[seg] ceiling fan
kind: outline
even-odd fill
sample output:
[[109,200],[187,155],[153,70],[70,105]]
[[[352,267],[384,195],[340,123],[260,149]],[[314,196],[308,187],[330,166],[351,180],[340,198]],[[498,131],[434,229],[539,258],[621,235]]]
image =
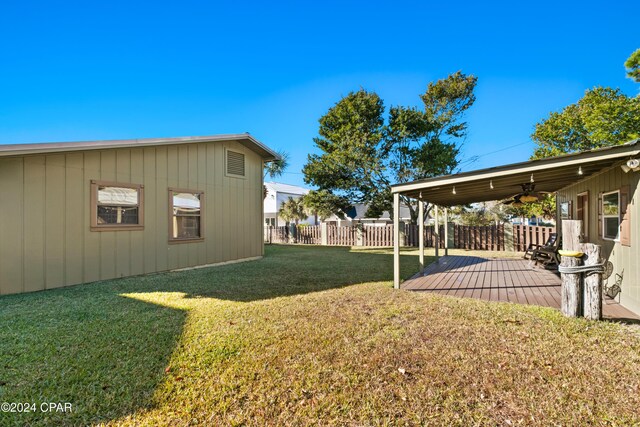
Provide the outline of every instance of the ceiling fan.
[[538,196],[533,193],[535,189],[535,183],[525,183],[521,185],[523,191],[519,193],[502,202],[503,204],[508,205],[520,206],[524,203],[528,203],[533,202],[538,200]]

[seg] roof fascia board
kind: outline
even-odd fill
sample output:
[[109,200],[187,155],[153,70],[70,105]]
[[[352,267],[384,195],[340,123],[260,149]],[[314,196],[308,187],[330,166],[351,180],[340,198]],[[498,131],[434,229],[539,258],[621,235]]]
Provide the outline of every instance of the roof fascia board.
[[588,181],[598,176],[620,167],[625,162],[617,162],[609,167],[607,167],[599,171],[577,181],[563,187],[557,190],[556,189],[556,193],[567,190],[572,187]]
[[0,145],[0,157],[17,156],[52,153],[86,151],[122,148],[131,148],[153,146],[159,146],[207,142],[232,141],[248,141],[258,149],[255,151],[268,161],[280,159],[279,155],[249,134],[225,134],[221,135],[188,137],[162,138],[149,138],[141,139],[86,141],[74,142],[50,143],[19,144],[9,145]]
[[433,181],[418,183],[410,183],[391,187],[391,193],[401,193],[411,191],[427,189],[444,185],[450,185],[462,182],[494,178],[522,173],[530,173],[546,169],[564,167],[574,165],[579,165],[588,161],[598,161],[618,158],[626,156],[634,156],[640,154],[639,149],[625,151],[612,153],[582,153],[582,156],[569,159],[555,159],[552,163],[551,161],[528,166],[524,166],[526,163],[519,167],[513,166],[504,166],[504,170],[493,170],[485,171],[481,170],[477,175],[470,173],[463,176],[450,175],[449,178],[437,179]]

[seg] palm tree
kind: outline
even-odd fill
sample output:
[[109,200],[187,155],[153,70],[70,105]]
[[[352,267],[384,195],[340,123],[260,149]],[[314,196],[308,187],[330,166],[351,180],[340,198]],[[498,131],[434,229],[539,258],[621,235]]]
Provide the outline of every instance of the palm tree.
[[293,222],[297,225],[300,223],[298,222],[305,219],[308,217],[307,212],[304,206],[302,198],[294,199],[293,197],[289,197],[288,200],[283,202],[279,211],[279,216],[288,223]]
[[[264,164],[264,174],[263,179],[268,176],[272,180],[282,175],[289,165],[289,154],[282,150],[278,150],[277,152],[280,158]],[[267,194],[267,188],[263,184],[263,198],[266,198]]]

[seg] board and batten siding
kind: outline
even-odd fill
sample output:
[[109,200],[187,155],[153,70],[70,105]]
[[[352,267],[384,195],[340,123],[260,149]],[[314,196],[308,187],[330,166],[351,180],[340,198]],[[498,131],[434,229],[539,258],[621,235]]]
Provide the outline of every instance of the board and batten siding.
[[[595,243],[602,246],[605,259],[612,262],[614,270],[608,281],[608,285],[615,284],[616,274],[622,275],[623,279],[619,297],[620,303],[636,313],[640,313],[640,210],[637,204],[640,181],[640,172],[634,172],[624,173],[620,167],[616,166],[595,176],[591,177],[565,188],[558,192],[557,201],[558,210],[562,202],[572,201],[572,218],[576,219],[578,195],[588,191],[588,242]],[[598,227],[600,227],[598,215],[599,194],[617,190],[624,186],[628,186],[629,190],[630,230],[630,246],[623,245],[618,241],[606,240],[599,235]]]
[[[28,292],[115,278],[263,256],[262,227],[262,157],[234,140],[137,148],[121,148],[0,158],[0,294]],[[90,194],[91,180],[144,184],[144,229],[137,231],[90,231]],[[169,188],[201,190],[206,194],[203,216],[204,240],[199,242],[169,244]],[[225,149],[245,154],[245,178],[228,176],[225,172]]]

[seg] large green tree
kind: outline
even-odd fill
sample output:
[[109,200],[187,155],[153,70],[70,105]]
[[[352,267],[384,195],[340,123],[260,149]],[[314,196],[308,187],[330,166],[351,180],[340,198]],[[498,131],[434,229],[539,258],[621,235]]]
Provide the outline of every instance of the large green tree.
[[340,219],[345,219],[345,213],[352,206],[346,198],[336,195],[327,190],[311,190],[310,192],[302,197],[304,207],[309,212],[311,212],[316,215],[321,220],[325,220],[335,213]]
[[[391,107],[388,116],[388,124],[385,124],[385,109],[382,100],[376,93],[362,90],[350,93],[333,106],[320,120],[319,136],[313,140],[322,153],[310,155],[304,168],[305,182],[316,186],[324,193],[316,194],[316,202],[321,204],[321,196],[334,199],[332,205],[336,206],[336,197],[352,203],[364,203],[368,205],[367,217],[376,217],[386,210],[391,210],[391,195],[389,187],[390,182],[401,183],[451,173],[458,164],[459,145],[466,135],[467,123],[462,120],[465,112],[476,101],[473,93],[477,78],[457,72],[444,79],[429,84],[425,93],[420,96],[423,104],[423,109],[399,106]],[[409,207],[413,222],[417,222],[417,204],[407,199],[403,202]]]
[[627,76],[635,81],[640,83],[640,49],[635,50],[626,61],[625,66],[627,70]]
[[[452,173],[459,163],[458,157],[461,143],[466,138],[468,125],[463,119],[466,111],[475,103],[474,91],[478,77],[465,75],[459,71],[445,78],[429,84],[425,93],[420,96],[423,103],[424,110],[404,107],[392,107],[389,114],[388,137],[390,148],[390,169],[396,183],[403,183]],[[417,203],[413,200],[403,198],[403,203],[409,207],[412,222],[417,222]],[[431,206],[428,205],[424,215],[428,215]]]
[[586,91],[584,97],[577,102],[566,107],[560,112],[553,112],[545,119],[536,125],[535,130],[531,137],[537,146],[532,158],[543,158],[573,152],[614,145],[618,145],[640,136],[640,98],[628,97],[619,90],[606,87],[597,87]]
[[376,94],[362,89],[346,96],[337,103],[320,119],[319,136],[314,139],[315,144],[323,154],[310,154],[303,170],[305,182],[317,186],[326,197],[341,197],[343,202],[364,203],[376,207],[388,207],[389,193],[389,178],[386,172],[385,161],[388,155],[388,146],[385,139],[384,112],[383,100]]

